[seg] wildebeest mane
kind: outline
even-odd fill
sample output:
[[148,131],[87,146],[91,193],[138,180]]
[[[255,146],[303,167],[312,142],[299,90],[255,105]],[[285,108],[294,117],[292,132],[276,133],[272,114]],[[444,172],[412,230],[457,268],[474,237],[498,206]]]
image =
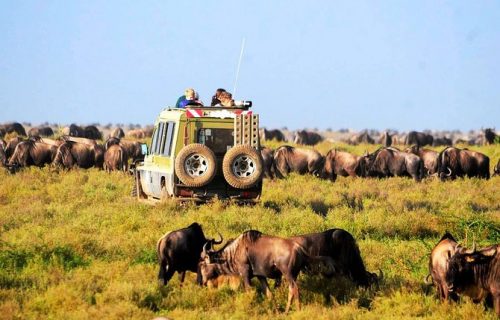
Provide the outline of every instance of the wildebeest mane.
[[440,242],[446,239],[453,240],[451,241],[457,242],[451,234],[447,231],[445,233],[438,242]]

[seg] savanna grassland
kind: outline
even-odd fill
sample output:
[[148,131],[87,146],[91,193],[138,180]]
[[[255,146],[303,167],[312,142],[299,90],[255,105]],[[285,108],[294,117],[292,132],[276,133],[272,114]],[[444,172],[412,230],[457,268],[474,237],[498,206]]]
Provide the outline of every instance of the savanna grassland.
[[[293,175],[286,180],[265,181],[261,202],[254,206],[241,206],[217,201],[204,205],[182,205],[169,201],[151,205],[139,202],[130,196],[132,176],[121,173],[107,173],[93,169],[56,172],[49,168],[27,168],[13,176],[0,169],[0,319],[150,319],[161,315],[176,319],[281,319],[390,319],[409,318],[456,319],[496,319],[493,312],[464,298],[459,304],[439,303],[433,289],[424,284],[430,250],[446,230],[470,246],[474,238],[479,246],[500,242],[500,176],[489,180],[467,179],[445,182],[431,178],[419,183],[407,178],[374,179],[340,178],[334,183],[307,176]],[[299,278],[302,308],[283,315],[287,294],[286,284],[275,290],[274,300],[267,300],[258,288],[248,292],[228,286],[217,288],[200,288],[195,283],[195,274],[189,273],[183,288],[175,276],[166,288],[157,285],[156,241],[167,231],[184,227],[195,221],[201,223],[207,237],[216,237],[219,230],[227,240],[248,229],[257,229],[265,233],[284,237],[323,230],[334,227],[346,229],[356,238],[368,271],[383,270],[384,278],[379,288],[365,289],[353,287],[349,281],[341,278],[328,280],[315,276],[301,274]],[[491,167],[500,159],[500,145],[470,148],[490,155]],[[374,150],[376,146],[341,146],[344,150],[358,154]],[[325,142],[316,147],[323,155],[333,144]],[[269,143],[273,148],[280,144]]]

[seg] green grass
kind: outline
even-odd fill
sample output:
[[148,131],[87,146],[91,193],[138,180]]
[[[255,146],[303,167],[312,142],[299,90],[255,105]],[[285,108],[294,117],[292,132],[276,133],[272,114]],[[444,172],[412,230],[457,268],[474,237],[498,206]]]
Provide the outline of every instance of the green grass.
[[[49,169],[27,168],[14,176],[0,170],[0,307],[0,319],[149,319],[159,315],[180,319],[246,319],[251,318],[276,319],[370,319],[393,318],[496,319],[495,313],[465,299],[459,304],[442,304],[435,298],[433,290],[424,285],[429,252],[446,230],[470,246],[475,239],[479,246],[500,242],[500,177],[489,180],[463,179],[444,183],[430,178],[420,183],[404,178],[378,179],[340,178],[334,183],[307,176],[293,175],[285,180],[265,181],[261,203],[252,207],[242,207],[217,201],[206,205],[180,205],[174,202],[164,202],[152,207],[129,197],[133,177],[120,173],[109,174],[95,170],[76,170],[68,172],[54,172]],[[187,226],[194,221],[201,223],[208,237],[216,237],[219,230],[227,240],[250,228],[274,235],[286,236],[319,231],[334,227],[344,228],[355,236],[368,269],[372,271],[383,270],[386,278],[378,290],[357,289],[344,279],[325,280],[315,276],[301,275],[299,279],[302,307],[300,311],[293,309],[287,317],[283,314],[287,293],[286,285],[277,289],[273,300],[265,300],[258,286],[252,291],[234,290],[229,287],[216,288],[199,288],[195,283],[195,275],[189,273],[182,289],[176,276],[164,289],[157,286],[156,240],[167,231]],[[479,147],[495,164],[500,156],[500,146]],[[357,154],[374,150],[376,146],[354,146],[340,145],[344,149]],[[332,145],[325,142],[317,147],[324,154]]]

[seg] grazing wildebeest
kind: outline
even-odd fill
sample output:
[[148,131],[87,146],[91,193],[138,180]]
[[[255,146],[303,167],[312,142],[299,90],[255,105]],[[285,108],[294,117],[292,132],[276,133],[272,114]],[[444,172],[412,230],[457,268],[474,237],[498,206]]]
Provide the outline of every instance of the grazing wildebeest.
[[5,166],[7,163],[7,158],[5,152],[5,151],[7,144],[3,139],[0,139],[0,166]]
[[119,145],[124,149],[127,154],[128,159],[129,157],[133,162],[137,160],[141,160],[145,157],[142,153],[141,143],[137,142],[139,141],[134,141],[116,138],[108,138],[105,144],[105,149],[108,149],[110,146],[115,145]]
[[416,155],[404,152],[392,147],[388,148],[380,148],[373,153],[364,155],[360,160],[360,167],[359,172],[366,177],[376,177],[409,176],[413,178],[414,180],[419,181],[423,178],[424,172],[424,168],[423,161]]
[[489,157],[479,152],[472,151],[467,149],[460,149],[452,147],[446,147],[438,156],[438,174],[441,179],[444,180],[448,178],[453,179],[457,177],[477,177],[486,179],[490,179],[489,164]]
[[318,175],[320,174],[324,164],[324,158],[318,151],[310,149],[295,148],[290,146],[282,146],[275,150],[274,157],[275,171],[276,177],[283,178],[292,172],[296,172],[300,174],[304,174],[309,173],[314,175]]
[[119,145],[112,145],[105,151],[104,158],[104,169],[109,172],[112,171],[121,170],[126,172],[128,169],[128,156],[125,150]]
[[323,141],[323,137],[319,134],[318,133],[304,130],[301,130],[296,132],[294,140],[294,143],[304,145],[314,145],[322,141]]
[[309,256],[326,256],[332,258],[335,266],[335,273],[341,274],[347,277],[359,286],[367,287],[372,284],[377,282],[382,279],[383,274],[381,272],[380,277],[373,273],[368,272],[365,268],[359,249],[353,236],[348,232],[342,229],[332,229],[318,233],[314,233],[296,236],[289,238],[300,244],[306,251]]
[[18,144],[23,141],[24,141],[24,139],[20,137],[16,137],[9,140],[5,148],[5,150],[6,158],[9,159],[13,154],[17,145]]
[[356,145],[361,143],[370,144],[374,144],[375,142],[373,138],[369,135],[367,130],[364,130],[364,131],[351,137],[348,141],[349,144]]
[[90,126],[86,126],[83,130],[84,130],[84,137],[90,139],[98,140],[102,139],[102,135],[101,133],[96,126],[92,125],[88,125]]
[[499,245],[497,244],[476,251],[475,248],[472,250],[466,250],[465,248],[461,248],[453,255],[449,261],[449,267],[446,276],[446,282],[450,292],[467,295],[473,299],[476,303],[481,301],[489,295],[491,295],[496,314],[500,317],[500,254]]
[[410,131],[406,137],[405,142],[406,145],[414,145],[414,144],[419,146],[432,145],[434,139],[432,135],[424,133],[425,132]]
[[437,164],[438,152],[429,149],[425,149],[420,147],[416,145],[414,145],[404,150],[404,152],[408,153],[412,153],[420,157],[424,163],[425,173],[430,176],[437,173]]
[[499,161],[498,160],[496,167],[495,165],[493,176],[495,176],[500,175],[500,158]]
[[27,136],[24,128],[23,125],[17,122],[12,122],[14,123],[9,123],[1,125],[0,126],[0,127],[4,133],[4,135],[7,134],[14,133],[14,132],[21,136]]
[[87,169],[95,165],[95,152],[93,146],[84,143],[80,143],[72,141],[66,141],[60,145],[57,150],[56,155],[52,163],[56,166],[61,166],[65,168],[69,169],[76,165],[76,166]]
[[261,148],[261,154],[263,161],[264,174],[265,178],[272,179],[274,178],[274,150],[271,149],[266,147],[262,147],[264,148]]
[[29,139],[21,142],[17,144],[13,154],[10,158],[8,162],[8,168],[25,167],[32,165],[41,167],[46,164],[50,164],[54,158],[57,148],[56,146],[47,144],[42,142],[39,138],[32,137]]
[[328,179],[332,181],[335,181],[338,175],[345,177],[349,176],[353,177],[361,175],[359,161],[361,157],[343,151],[339,151],[335,149],[331,149],[325,157],[323,170],[321,172],[320,177],[324,179]]
[[205,286],[207,281],[222,275],[241,275],[246,290],[251,286],[250,279],[256,276],[264,288],[265,292],[268,297],[272,295],[267,282],[267,278],[280,280],[283,275],[289,284],[288,303],[284,312],[288,312],[294,297],[298,308],[300,308],[299,293],[297,278],[301,270],[307,268],[316,263],[326,263],[330,269],[334,269],[334,263],[330,257],[310,257],[303,247],[294,240],[265,235],[255,229],[245,232],[233,240],[229,242],[221,249],[217,251],[208,251],[204,249],[202,255],[203,260],[199,263],[198,282]]
[[45,126],[41,126],[43,127],[39,127],[31,128],[28,132],[28,136],[30,137],[34,136],[47,137],[54,135],[52,128]]
[[275,140],[279,142],[287,141],[286,140],[284,134],[279,130],[278,129],[274,129],[268,130],[264,128],[261,128],[259,134],[260,132],[260,139],[263,140]]
[[138,139],[145,139],[143,138],[147,137],[145,131],[141,129],[135,129],[128,131],[126,134],[127,137]]
[[429,274],[432,278],[432,282],[436,288],[438,296],[442,301],[447,300],[450,298],[456,301],[459,297],[454,293],[450,293],[445,277],[449,266],[449,261],[456,251],[459,246],[453,236],[447,232],[446,232],[436,245],[431,252],[429,259]]
[[182,285],[184,281],[186,271],[197,272],[199,263],[204,245],[208,243],[207,247],[211,248],[212,245],[222,243],[222,235],[219,241],[205,238],[201,225],[197,223],[193,223],[185,228],[168,232],[159,239],[157,243],[157,254],[159,265],[159,271],[158,278],[161,284],[166,285],[176,271],[179,273],[179,279]]
[[94,166],[97,168],[102,169],[103,167],[104,160],[105,146],[96,142],[96,140],[88,138],[77,137],[69,136],[62,136],[60,139],[63,141],[69,141],[85,145],[92,153],[94,157]]
[[117,127],[109,134],[109,138],[116,138],[120,139],[124,137],[125,135],[125,134],[122,128],[118,127]]

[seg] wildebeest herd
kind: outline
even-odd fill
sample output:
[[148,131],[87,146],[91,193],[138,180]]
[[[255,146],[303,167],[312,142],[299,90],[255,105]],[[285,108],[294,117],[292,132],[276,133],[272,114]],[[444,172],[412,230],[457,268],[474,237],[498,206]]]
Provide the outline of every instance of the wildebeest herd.
[[[486,179],[490,179],[490,162],[489,157],[479,152],[453,147],[447,147],[440,152],[422,148],[418,146],[413,146],[401,151],[394,147],[382,147],[371,153],[366,153],[359,156],[335,149],[330,150],[324,157],[317,150],[286,146],[282,146],[274,150],[264,147],[261,151],[264,164],[265,176],[269,178],[282,178],[293,172],[300,174],[311,174],[324,179],[335,181],[337,176],[352,177],[379,177],[377,178],[400,176],[407,176],[419,181],[425,177],[437,176],[442,180],[460,177],[476,177]],[[494,169],[494,175],[500,171],[500,160]]]
[[[119,128],[114,129],[102,145],[99,141],[102,137],[102,133],[93,125],[82,127],[73,124],[68,127],[62,129],[62,136],[56,139],[46,138],[55,134],[50,127],[41,127],[29,129],[27,138],[23,138],[27,133],[19,122],[6,125],[0,126],[0,132],[7,134],[16,132],[16,136],[7,142],[0,138],[0,166],[6,167],[12,172],[21,167],[36,166],[41,167],[48,165],[65,169],[70,169],[76,167],[87,169],[93,167],[104,169],[108,171],[119,170],[127,171],[129,160],[134,161],[142,159],[141,145],[139,141],[125,139],[123,130]],[[132,130],[128,132],[130,137],[144,138],[146,133],[141,130]]]
[[[217,250],[214,246],[223,242],[223,237],[219,234],[220,240],[206,239],[201,226],[196,222],[187,227],[167,233],[158,240],[157,251],[159,266],[158,278],[161,285],[166,285],[176,271],[182,284],[187,270],[197,274],[197,283],[202,286],[221,277],[230,276],[239,278],[245,289],[251,288],[251,278],[258,279],[267,297],[271,299],[272,295],[267,279],[275,279],[275,287],[280,286],[283,276],[288,284],[288,299],[285,312],[289,310],[294,299],[296,307],[300,309],[299,290],[297,279],[300,272],[319,274],[333,282],[339,277],[346,277],[358,286],[376,288],[383,279],[383,273],[380,269],[379,275],[367,271],[361,257],[360,251],[353,236],[344,229],[332,229],[321,232],[284,238],[264,234],[256,230],[249,230],[228,241]],[[485,300],[488,305],[493,305],[496,313],[500,316],[500,253],[497,245],[492,245],[479,250],[473,249],[469,250],[456,242],[450,234],[446,233],[430,253],[429,262],[429,275],[424,281],[431,277],[439,298],[444,301],[450,299],[456,301],[460,295],[470,296],[476,304]]]

